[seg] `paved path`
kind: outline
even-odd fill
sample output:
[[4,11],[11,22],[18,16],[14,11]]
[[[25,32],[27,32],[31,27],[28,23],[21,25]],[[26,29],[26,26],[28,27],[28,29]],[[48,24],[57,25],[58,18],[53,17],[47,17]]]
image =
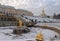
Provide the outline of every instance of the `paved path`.
[[54,28],[56,27],[44,26],[39,26],[37,25],[32,27],[37,27],[45,29],[48,29],[56,32],[60,34],[60,29]]

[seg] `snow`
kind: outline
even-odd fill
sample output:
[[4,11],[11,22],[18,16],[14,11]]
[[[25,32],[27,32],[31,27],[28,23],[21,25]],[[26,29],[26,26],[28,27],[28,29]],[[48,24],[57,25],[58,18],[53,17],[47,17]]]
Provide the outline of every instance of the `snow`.
[[[9,26],[11,27],[7,26],[9,27],[0,27],[0,41],[35,41],[35,38],[37,34],[41,32],[43,36],[44,40],[45,41],[60,41],[60,34],[58,34],[58,33],[51,30],[46,29],[38,28],[31,27],[30,30],[32,30],[28,33],[22,34],[23,35],[18,35],[12,34],[13,28],[17,28],[14,26]],[[41,21],[42,22],[46,21],[47,22],[52,22],[50,21],[55,22],[60,22],[60,19],[56,19],[46,18],[34,17],[29,16],[31,17],[28,16],[24,16],[27,17],[29,18],[27,19],[33,19],[33,20],[37,19],[37,22]],[[39,23],[35,24],[40,26],[41,24],[41,26],[46,25],[52,27],[54,27],[60,30],[60,23]],[[55,38],[55,34],[57,37],[58,38]],[[8,32],[8,36],[7,34]]]
[[59,29],[60,29],[60,23],[37,23],[36,25],[42,26],[46,26],[53,27]]
[[26,17],[29,19],[33,19],[35,22],[36,18],[38,23],[39,21],[42,22],[46,21],[47,22],[58,22],[59,24],[60,20],[60,19],[56,19],[50,18],[44,18],[33,16],[23,16]]
[[35,41],[35,37],[37,34],[37,33],[41,32],[42,33],[44,37],[44,41],[51,41],[51,39],[55,39],[55,41],[58,41],[60,39],[56,40],[54,36],[57,35],[58,39],[60,35],[57,33],[53,31],[47,29],[37,28],[31,27],[33,28],[29,28],[32,30],[28,33],[20,35],[22,36],[18,35],[17,36],[15,35],[10,36],[8,35],[3,34],[6,33],[12,33],[12,29],[0,29],[0,40],[3,41],[18,41],[16,40],[21,41],[26,41],[30,40],[33,41],[31,40]]

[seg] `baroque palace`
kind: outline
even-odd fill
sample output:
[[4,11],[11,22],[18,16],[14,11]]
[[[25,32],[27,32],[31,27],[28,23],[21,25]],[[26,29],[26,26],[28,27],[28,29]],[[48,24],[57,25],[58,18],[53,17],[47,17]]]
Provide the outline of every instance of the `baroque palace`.
[[23,14],[29,16],[33,16],[32,12],[25,10],[19,9],[15,9],[14,7],[2,5],[0,3],[0,14],[4,14],[13,15],[18,15],[16,14],[21,15]]

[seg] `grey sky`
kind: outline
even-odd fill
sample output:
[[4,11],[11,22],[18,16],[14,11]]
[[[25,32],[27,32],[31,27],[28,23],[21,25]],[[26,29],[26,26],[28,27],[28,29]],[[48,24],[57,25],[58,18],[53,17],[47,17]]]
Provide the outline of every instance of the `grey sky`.
[[13,6],[16,8],[28,10],[34,13],[34,15],[38,15],[37,16],[41,14],[42,8],[46,9],[45,10],[45,13],[48,15],[53,15],[54,12],[58,14],[60,13],[60,7],[59,3],[60,5],[60,0],[0,0],[0,3],[4,5],[8,5]]

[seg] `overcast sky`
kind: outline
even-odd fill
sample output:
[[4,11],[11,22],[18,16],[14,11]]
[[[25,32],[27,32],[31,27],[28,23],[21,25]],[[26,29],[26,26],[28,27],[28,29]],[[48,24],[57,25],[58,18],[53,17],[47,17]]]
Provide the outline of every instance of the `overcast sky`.
[[44,8],[46,14],[49,15],[53,15],[54,12],[58,14],[60,14],[60,0],[0,0],[0,3],[3,5],[7,5],[14,6],[16,8],[28,10],[34,13],[34,15],[38,15],[37,16],[41,14],[42,9]]

